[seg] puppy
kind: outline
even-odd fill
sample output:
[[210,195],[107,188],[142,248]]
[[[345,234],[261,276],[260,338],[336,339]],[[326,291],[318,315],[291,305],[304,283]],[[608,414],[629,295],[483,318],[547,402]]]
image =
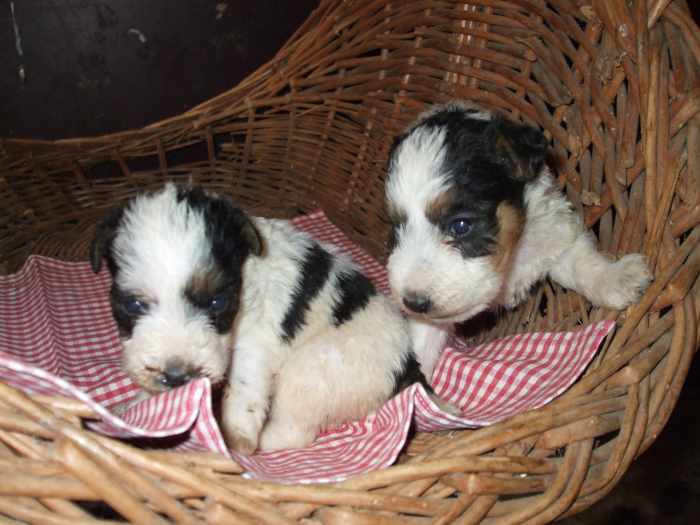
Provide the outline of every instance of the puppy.
[[96,273],[105,259],[113,280],[109,298],[124,348],[123,366],[137,384],[150,394],[177,387],[196,377],[208,377],[213,384],[225,384],[222,427],[228,444],[241,453],[307,446],[322,428],[367,415],[402,388],[417,381],[427,385],[412,351],[406,320],[390,299],[376,292],[374,286],[345,255],[297,230],[287,221],[251,218],[225,198],[194,188],[178,188],[170,183],[158,192],[141,195],[109,214],[99,226],[91,248],[91,264]]
[[524,300],[534,283],[548,276],[565,287],[580,293],[597,305],[621,310],[638,300],[652,277],[641,255],[633,254],[614,262],[597,251],[594,237],[585,231],[581,220],[557,187],[554,179],[545,164],[546,140],[539,130],[509,121],[475,105],[457,102],[435,108],[422,115],[396,140],[390,153],[386,195],[389,216],[392,222],[392,249],[388,262],[390,285],[397,301],[410,316],[415,351],[424,373],[429,378],[451,326],[500,305],[511,309]]

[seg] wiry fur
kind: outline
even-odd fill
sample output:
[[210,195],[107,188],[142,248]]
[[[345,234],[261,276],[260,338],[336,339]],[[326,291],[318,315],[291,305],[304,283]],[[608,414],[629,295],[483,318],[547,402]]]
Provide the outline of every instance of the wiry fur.
[[[112,306],[123,337],[125,368],[144,389],[153,392],[175,385],[167,383],[167,371],[189,371],[184,378],[207,376],[215,383],[226,383],[222,426],[229,446],[241,452],[298,447],[311,443],[321,428],[364,416],[378,407],[411,379],[426,383],[413,356],[405,319],[391,300],[378,293],[353,263],[332,246],[321,245],[286,221],[249,218],[226,199],[194,190],[180,190],[169,184],[157,193],[139,196],[119,212],[111,214],[98,229],[91,257],[96,271],[105,256],[113,275]],[[125,318],[126,305],[134,296],[149,305],[145,312]],[[213,297],[221,297],[222,290],[227,296],[226,309],[220,312],[211,306]]]
[[419,117],[396,141],[391,153],[386,193],[388,208],[393,224],[393,247],[388,264],[390,282],[394,296],[412,318],[411,325],[415,349],[425,374],[429,378],[450,327],[498,305],[512,308],[524,300],[534,283],[547,276],[584,295],[595,304],[618,309],[624,308],[638,300],[652,278],[641,255],[628,255],[615,262],[597,251],[594,239],[560,191],[544,162],[546,142],[539,130],[511,122],[469,103],[454,103],[432,109]]
[[252,451],[257,444],[264,450],[302,446],[311,442],[320,428],[363,416],[380,406],[395,390],[395,373],[400,373],[405,359],[411,350],[404,319],[389,300],[378,294],[373,294],[365,306],[357,310],[349,321],[336,326],[333,319],[334,307],[339,299],[338,281],[341,277],[357,271],[353,263],[330,246],[321,247],[330,256],[331,264],[328,273],[316,296],[310,298],[302,326],[289,338],[285,325],[301,278],[300,267],[311,249],[320,246],[307,235],[296,230],[288,222],[258,218],[254,221],[266,244],[267,256],[248,260],[244,268],[244,291],[235,336],[235,348],[228,399],[223,416],[224,427],[234,447],[244,451]]
[[[153,392],[168,389],[160,380],[165,367],[172,362],[184,362],[200,376],[208,376],[215,384],[224,380],[230,359],[231,337],[229,331],[219,334],[212,326],[206,313],[194,307],[185,297],[186,286],[195,271],[216,266],[205,231],[205,216],[190,209],[184,200],[178,201],[176,186],[168,186],[164,191],[151,195],[140,196],[129,203],[119,214],[119,221],[107,232],[109,242],[93,255],[93,269],[99,269],[100,261],[105,255],[113,276],[111,295],[113,311],[122,337],[124,366],[136,383],[144,389]],[[149,305],[147,313],[135,316],[121,315],[122,300],[134,296]],[[98,237],[93,246],[93,251],[102,237]]]

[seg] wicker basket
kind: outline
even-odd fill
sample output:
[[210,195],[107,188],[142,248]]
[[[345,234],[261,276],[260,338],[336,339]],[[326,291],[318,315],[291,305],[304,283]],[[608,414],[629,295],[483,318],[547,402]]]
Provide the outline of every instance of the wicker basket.
[[527,0],[433,1],[325,0],[273,59],[233,89],[185,113],[138,130],[100,137],[57,141],[9,140],[0,143],[0,271],[15,272],[30,252],[68,259],[84,259],[93,224],[109,205],[170,178],[191,174],[196,182],[233,195],[245,208],[268,215],[289,216],[318,207],[370,252],[384,257],[387,226],[383,203],[385,163],[392,137],[427,104],[455,98],[471,99],[542,127],[552,140],[562,186],[598,236],[602,250],[615,254],[638,251],[648,255],[656,279],[640,303],[623,313],[591,308],[582,298],[548,283],[537,289],[528,304],[503,317],[479,339],[538,329],[557,329],[604,318],[619,320],[618,327],[581,380],[552,404],[483,429],[415,435],[396,466],[328,486],[288,486],[244,480],[237,465],[214,455],[145,451],[83,430],[79,418],[93,415],[78,403],[54,398],[30,398],[0,382],[0,522],[48,524],[104,523],[75,501],[104,501],[134,523],[479,523],[544,523],[582,510],[608,493],[630,465],[658,436],[674,406],[698,342],[698,274],[700,270],[700,34],[682,1]]

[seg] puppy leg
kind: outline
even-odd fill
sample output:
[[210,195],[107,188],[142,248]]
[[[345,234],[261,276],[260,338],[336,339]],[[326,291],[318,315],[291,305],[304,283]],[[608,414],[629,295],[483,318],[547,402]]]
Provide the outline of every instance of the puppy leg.
[[224,396],[222,410],[222,428],[225,439],[229,447],[243,454],[252,454],[258,446],[259,436],[267,415],[270,397],[273,387],[273,378],[279,366],[268,355],[264,346],[253,345],[245,347],[237,347],[234,351],[234,356],[229,380],[228,389]]
[[311,343],[294,351],[282,366],[276,378],[268,418],[260,435],[259,449],[265,451],[304,447],[311,444],[324,423],[333,411],[334,395],[333,383],[329,383],[327,375],[329,357],[336,354],[330,346]]
[[585,231],[581,220],[564,196],[556,187],[552,178],[546,172],[526,191],[527,211],[527,220],[513,264],[504,299],[504,306],[514,307],[527,297],[530,287],[548,274],[556,281],[568,288],[579,292],[595,304],[612,308],[621,309],[637,301],[652,278],[642,256],[635,254],[626,256],[615,262],[598,252],[593,236]]
[[259,450],[268,451],[305,447],[311,444],[322,427],[321,421],[325,415],[318,412],[316,406],[312,407],[306,406],[299,396],[286,397],[288,389],[283,389],[274,396],[269,413],[269,417],[260,435],[259,444]]
[[297,410],[301,407],[288,407],[292,410],[286,410],[283,403],[277,404],[275,400],[270,411],[270,418],[260,434],[259,450],[267,451],[297,448],[302,448],[311,444],[321,429],[316,416],[304,410]]
[[451,326],[443,325],[437,325],[409,318],[409,332],[411,336],[412,345],[414,353],[420,365],[425,378],[430,382],[435,368],[450,333]]
[[597,251],[592,234],[582,231],[571,247],[563,253],[550,270],[551,277],[564,286],[580,293],[589,299],[593,304],[615,309],[623,309],[639,300],[652,278],[643,256],[638,254],[628,254],[615,262]]
[[[396,333],[388,320],[375,310],[357,314],[356,323],[348,323],[315,338],[295,350],[284,363],[276,379],[275,390],[268,420],[263,429],[260,439],[260,450],[272,450],[302,447],[310,445],[321,430],[351,420],[362,418],[377,408],[390,397],[394,386],[394,373],[401,361],[401,350],[407,348],[409,344],[405,332]],[[374,317],[373,322],[384,327],[384,332],[377,330],[367,321],[371,313]]]

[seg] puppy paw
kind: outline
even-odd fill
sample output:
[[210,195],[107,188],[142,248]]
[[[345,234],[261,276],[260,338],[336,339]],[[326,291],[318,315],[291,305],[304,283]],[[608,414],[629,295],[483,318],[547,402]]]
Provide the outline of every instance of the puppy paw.
[[609,271],[603,281],[599,283],[600,296],[596,302],[602,306],[614,309],[623,309],[639,301],[652,279],[652,275],[643,256],[639,254],[631,254],[623,257],[610,265]]
[[289,422],[280,422],[273,420],[265,426],[261,434],[259,446],[260,450],[265,451],[270,451],[287,449],[302,448],[309,445],[314,441],[316,433],[310,429],[306,429],[296,424]]
[[233,450],[244,455],[252,455],[257,448],[257,437],[255,438],[245,435],[235,430],[231,430],[227,431],[224,431],[224,437],[228,447]]
[[244,405],[239,403],[232,406],[226,406],[229,398],[227,395],[224,399],[224,406],[222,422],[222,431],[227,445],[234,451],[247,455],[252,454],[258,447],[259,438],[266,414],[264,408],[254,404]]

